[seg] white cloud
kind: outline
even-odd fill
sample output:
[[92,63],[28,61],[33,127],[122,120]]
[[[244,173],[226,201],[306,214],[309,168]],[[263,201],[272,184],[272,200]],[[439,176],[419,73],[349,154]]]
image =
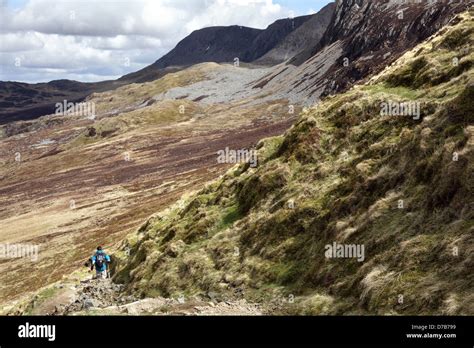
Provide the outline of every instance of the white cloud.
[[[35,82],[53,79],[85,77],[89,81],[103,80],[105,76],[115,78],[154,62],[194,30],[209,26],[222,25],[240,25],[258,28],[264,28],[277,19],[287,16],[288,10],[270,0],[71,0],[54,1],[48,0],[30,0],[18,9],[3,8],[0,29],[0,55],[1,73],[0,80],[13,80]],[[16,58],[20,58],[21,62],[20,66],[15,66]],[[130,67],[123,63],[127,58],[130,62]]]

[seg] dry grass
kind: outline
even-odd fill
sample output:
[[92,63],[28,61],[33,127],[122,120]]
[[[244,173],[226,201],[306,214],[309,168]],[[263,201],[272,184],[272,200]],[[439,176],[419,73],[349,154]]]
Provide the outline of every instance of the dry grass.
[[[289,303],[282,312],[309,314],[472,314],[472,259],[473,255],[472,228],[473,119],[454,115],[472,115],[473,54],[463,55],[463,69],[451,69],[451,55],[462,55],[465,40],[472,42],[472,20],[471,14],[463,13],[459,22],[410,52],[366,85],[358,86],[344,94],[328,98],[321,104],[302,113],[299,121],[282,138],[265,140],[260,145],[261,162],[257,170],[244,165],[234,168],[223,177],[187,200],[184,206],[177,206],[159,219],[151,220],[140,232],[140,237],[133,247],[131,259],[121,265],[116,280],[126,283],[128,289],[143,296],[172,295],[184,292],[202,295],[210,291],[218,291],[229,297],[244,296],[268,301],[282,295],[292,294],[298,297],[293,307]],[[387,100],[403,101],[408,99],[421,102],[421,119],[416,121],[409,117],[380,116],[380,103]],[[325,259],[324,246],[337,240],[366,246],[365,262],[348,259]],[[169,253],[170,244],[180,242],[179,256]],[[461,33],[457,40],[445,43],[447,36],[454,31]],[[453,252],[453,246],[463,250],[457,256]],[[288,207],[289,200],[296,202],[293,208]],[[235,213],[229,224],[229,210]],[[453,162],[453,152],[457,152],[458,160]]]

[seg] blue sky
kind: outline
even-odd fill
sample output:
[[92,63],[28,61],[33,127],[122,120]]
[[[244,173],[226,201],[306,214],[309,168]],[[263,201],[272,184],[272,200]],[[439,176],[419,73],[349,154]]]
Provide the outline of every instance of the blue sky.
[[331,1],[325,0],[0,0],[0,81],[42,82],[60,79],[67,79],[91,82],[117,78],[131,72],[136,71],[154,62],[169,51],[181,40],[194,30],[217,25],[240,25],[263,29],[278,19],[310,14],[318,11]]
[[324,0],[278,0],[274,2],[286,7],[294,10],[296,15],[301,15],[309,13],[311,11],[319,11],[323,7],[329,3],[334,1]]
[[7,6],[14,8],[20,8],[28,1],[26,0],[3,0],[4,4],[5,2]]

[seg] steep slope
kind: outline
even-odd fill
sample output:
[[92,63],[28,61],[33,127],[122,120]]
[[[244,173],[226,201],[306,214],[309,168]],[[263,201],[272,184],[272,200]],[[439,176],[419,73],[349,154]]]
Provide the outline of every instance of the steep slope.
[[239,26],[232,26],[228,27],[211,27],[195,31],[177,44],[176,48],[152,65],[159,69],[171,66],[186,66],[204,62],[233,62],[235,57],[241,57],[248,49],[256,38],[261,34],[262,30]]
[[[164,208],[173,203],[185,192],[199,188],[206,182],[226,172],[230,165],[217,163],[215,153],[226,146],[236,149],[252,148],[261,138],[280,134],[290,127],[301,108],[295,104],[294,114],[288,114],[288,102],[285,98],[267,100],[246,87],[253,80],[268,73],[269,68],[251,68],[212,63],[203,63],[165,76],[155,81],[141,84],[129,84],[111,91],[91,94],[85,101],[95,104],[95,118],[85,114],[47,115],[35,120],[12,122],[0,128],[0,245],[18,243],[38,245],[42,256],[33,266],[23,259],[3,259],[0,263],[0,309],[5,302],[27,294],[54,282],[78,267],[98,243],[107,246],[114,245],[139,227],[143,221],[160,207]],[[56,263],[59,253],[64,262]]]
[[[122,257],[115,280],[124,283],[128,291],[140,297],[219,294],[227,298],[244,298],[254,301],[274,301],[279,312],[307,314],[474,314],[473,267],[474,258],[473,220],[474,156],[474,56],[471,45],[474,39],[473,13],[464,12],[437,35],[405,54],[379,75],[341,95],[329,97],[318,105],[304,111],[299,121],[284,136],[262,140],[258,146],[259,168],[251,168],[248,164],[235,167],[219,180],[179,202],[176,206],[152,217],[123,244]],[[326,251],[334,243],[364,247],[365,252],[357,258],[329,258]],[[387,105],[413,105],[409,112],[394,108],[384,111]]]
[[281,63],[292,58],[306,50],[309,47],[314,47],[322,38],[326,30],[332,19],[335,8],[335,3],[330,3],[323,8],[316,14],[311,16],[311,18],[294,31],[289,34],[277,45],[271,50],[256,61],[260,64],[271,65]]
[[263,31],[254,39],[251,46],[247,48],[241,59],[246,62],[251,62],[259,58],[267,52],[271,50],[281,42],[286,39],[288,35],[292,33],[313,17],[308,15],[309,16],[303,16],[278,20]]
[[21,120],[31,120],[43,115],[54,113],[55,109],[55,103],[65,100],[72,102],[81,102],[91,94],[115,89],[128,84],[154,81],[170,73],[176,72],[192,65],[205,62],[233,62],[234,58],[238,58],[243,62],[251,62],[259,58],[280,43],[289,34],[309,20],[312,16],[304,16],[291,19],[283,19],[277,21],[264,30],[250,28],[239,26],[205,28],[194,32],[180,42],[173,50],[153,64],[133,73],[128,74],[115,81],[106,81],[95,83],[85,83],[63,80],[46,83],[31,84],[15,82],[0,82],[0,124]]
[[262,88],[269,93],[284,90],[294,94],[294,100],[307,100],[309,105],[315,103],[322,96],[346,90],[355,83],[381,70],[403,54],[406,50],[410,49],[449,22],[453,15],[470,7],[469,3],[444,0],[434,2],[428,1],[413,1],[403,2],[391,0],[374,1],[366,0],[337,1],[334,15],[321,41],[296,56],[287,64],[283,64],[273,72],[255,84],[255,88]]
[[151,81],[156,72],[166,68],[175,67],[184,67],[204,62],[229,63],[233,63],[235,58],[239,58],[241,62],[251,62],[259,58],[277,45],[291,33],[296,30],[302,25],[309,20],[313,16],[303,16],[292,19],[285,19],[279,20],[269,26],[264,30],[250,28],[242,26],[212,27],[201,29],[195,31],[178,43],[176,47],[153,64],[137,72],[124,76],[119,80],[125,80],[139,82],[144,82]]

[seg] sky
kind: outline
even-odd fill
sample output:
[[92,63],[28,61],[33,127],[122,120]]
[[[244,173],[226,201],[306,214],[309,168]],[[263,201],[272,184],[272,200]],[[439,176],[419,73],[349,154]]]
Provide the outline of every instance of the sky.
[[318,11],[332,0],[0,0],[0,81],[17,81],[33,83],[62,79],[68,79],[89,82],[115,79],[128,73],[136,71],[154,62],[173,48],[182,39],[195,30],[210,26],[221,25],[240,25],[263,29],[277,19],[310,14]]

